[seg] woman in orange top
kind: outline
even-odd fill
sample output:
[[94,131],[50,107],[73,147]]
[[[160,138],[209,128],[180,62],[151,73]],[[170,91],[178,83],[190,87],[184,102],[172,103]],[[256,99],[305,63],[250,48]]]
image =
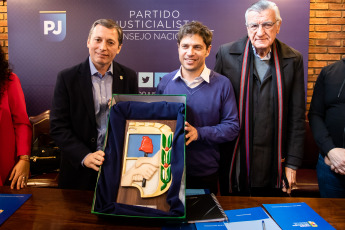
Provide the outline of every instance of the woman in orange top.
[[15,188],[19,189],[25,187],[28,179],[30,168],[29,158],[31,150],[32,131],[32,127],[27,115],[24,95],[18,77],[9,68],[8,62],[5,60],[5,56],[0,45],[0,186],[11,183],[11,189]]

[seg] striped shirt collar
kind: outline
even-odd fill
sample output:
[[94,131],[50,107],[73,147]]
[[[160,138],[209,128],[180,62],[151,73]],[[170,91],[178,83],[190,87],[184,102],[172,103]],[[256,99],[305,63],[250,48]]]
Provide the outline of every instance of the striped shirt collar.
[[271,47],[270,50],[266,56],[262,58],[261,58],[257,52],[256,51],[255,47],[252,45],[253,50],[255,55],[261,60],[270,60],[271,56]]
[[[89,55],[89,61],[91,76],[102,76],[98,71],[95,66],[91,60],[91,58]],[[111,64],[108,69],[105,75],[113,75],[113,62],[111,62]]]

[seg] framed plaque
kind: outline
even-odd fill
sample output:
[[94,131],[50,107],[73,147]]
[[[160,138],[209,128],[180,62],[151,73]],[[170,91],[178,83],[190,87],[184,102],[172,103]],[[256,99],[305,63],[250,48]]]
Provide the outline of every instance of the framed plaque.
[[185,219],[185,155],[184,133],[185,111],[185,95],[174,95],[170,96],[164,95],[114,95],[109,119],[107,140],[105,146],[105,160],[103,165],[101,166],[95,191],[92,213],[132,217],[150,217],[176,219]]

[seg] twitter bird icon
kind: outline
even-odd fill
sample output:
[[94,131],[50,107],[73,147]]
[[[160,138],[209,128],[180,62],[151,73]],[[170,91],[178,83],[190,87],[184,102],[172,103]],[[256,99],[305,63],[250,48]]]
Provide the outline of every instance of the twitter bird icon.
[[138,77],[138,85],[139,87],[148,88],[152,88],[153,86],[153,72],[139,72]]
[[149,81],[150,77],[148,76],[144,77],[142,77],[142,83],[147,83]]

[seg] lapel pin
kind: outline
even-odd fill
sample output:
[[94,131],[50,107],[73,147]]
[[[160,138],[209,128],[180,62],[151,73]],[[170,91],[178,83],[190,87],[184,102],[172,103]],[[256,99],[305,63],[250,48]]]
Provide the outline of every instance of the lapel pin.
[[123,76],[121,74],[120,79],[121,80],[123,80]]

